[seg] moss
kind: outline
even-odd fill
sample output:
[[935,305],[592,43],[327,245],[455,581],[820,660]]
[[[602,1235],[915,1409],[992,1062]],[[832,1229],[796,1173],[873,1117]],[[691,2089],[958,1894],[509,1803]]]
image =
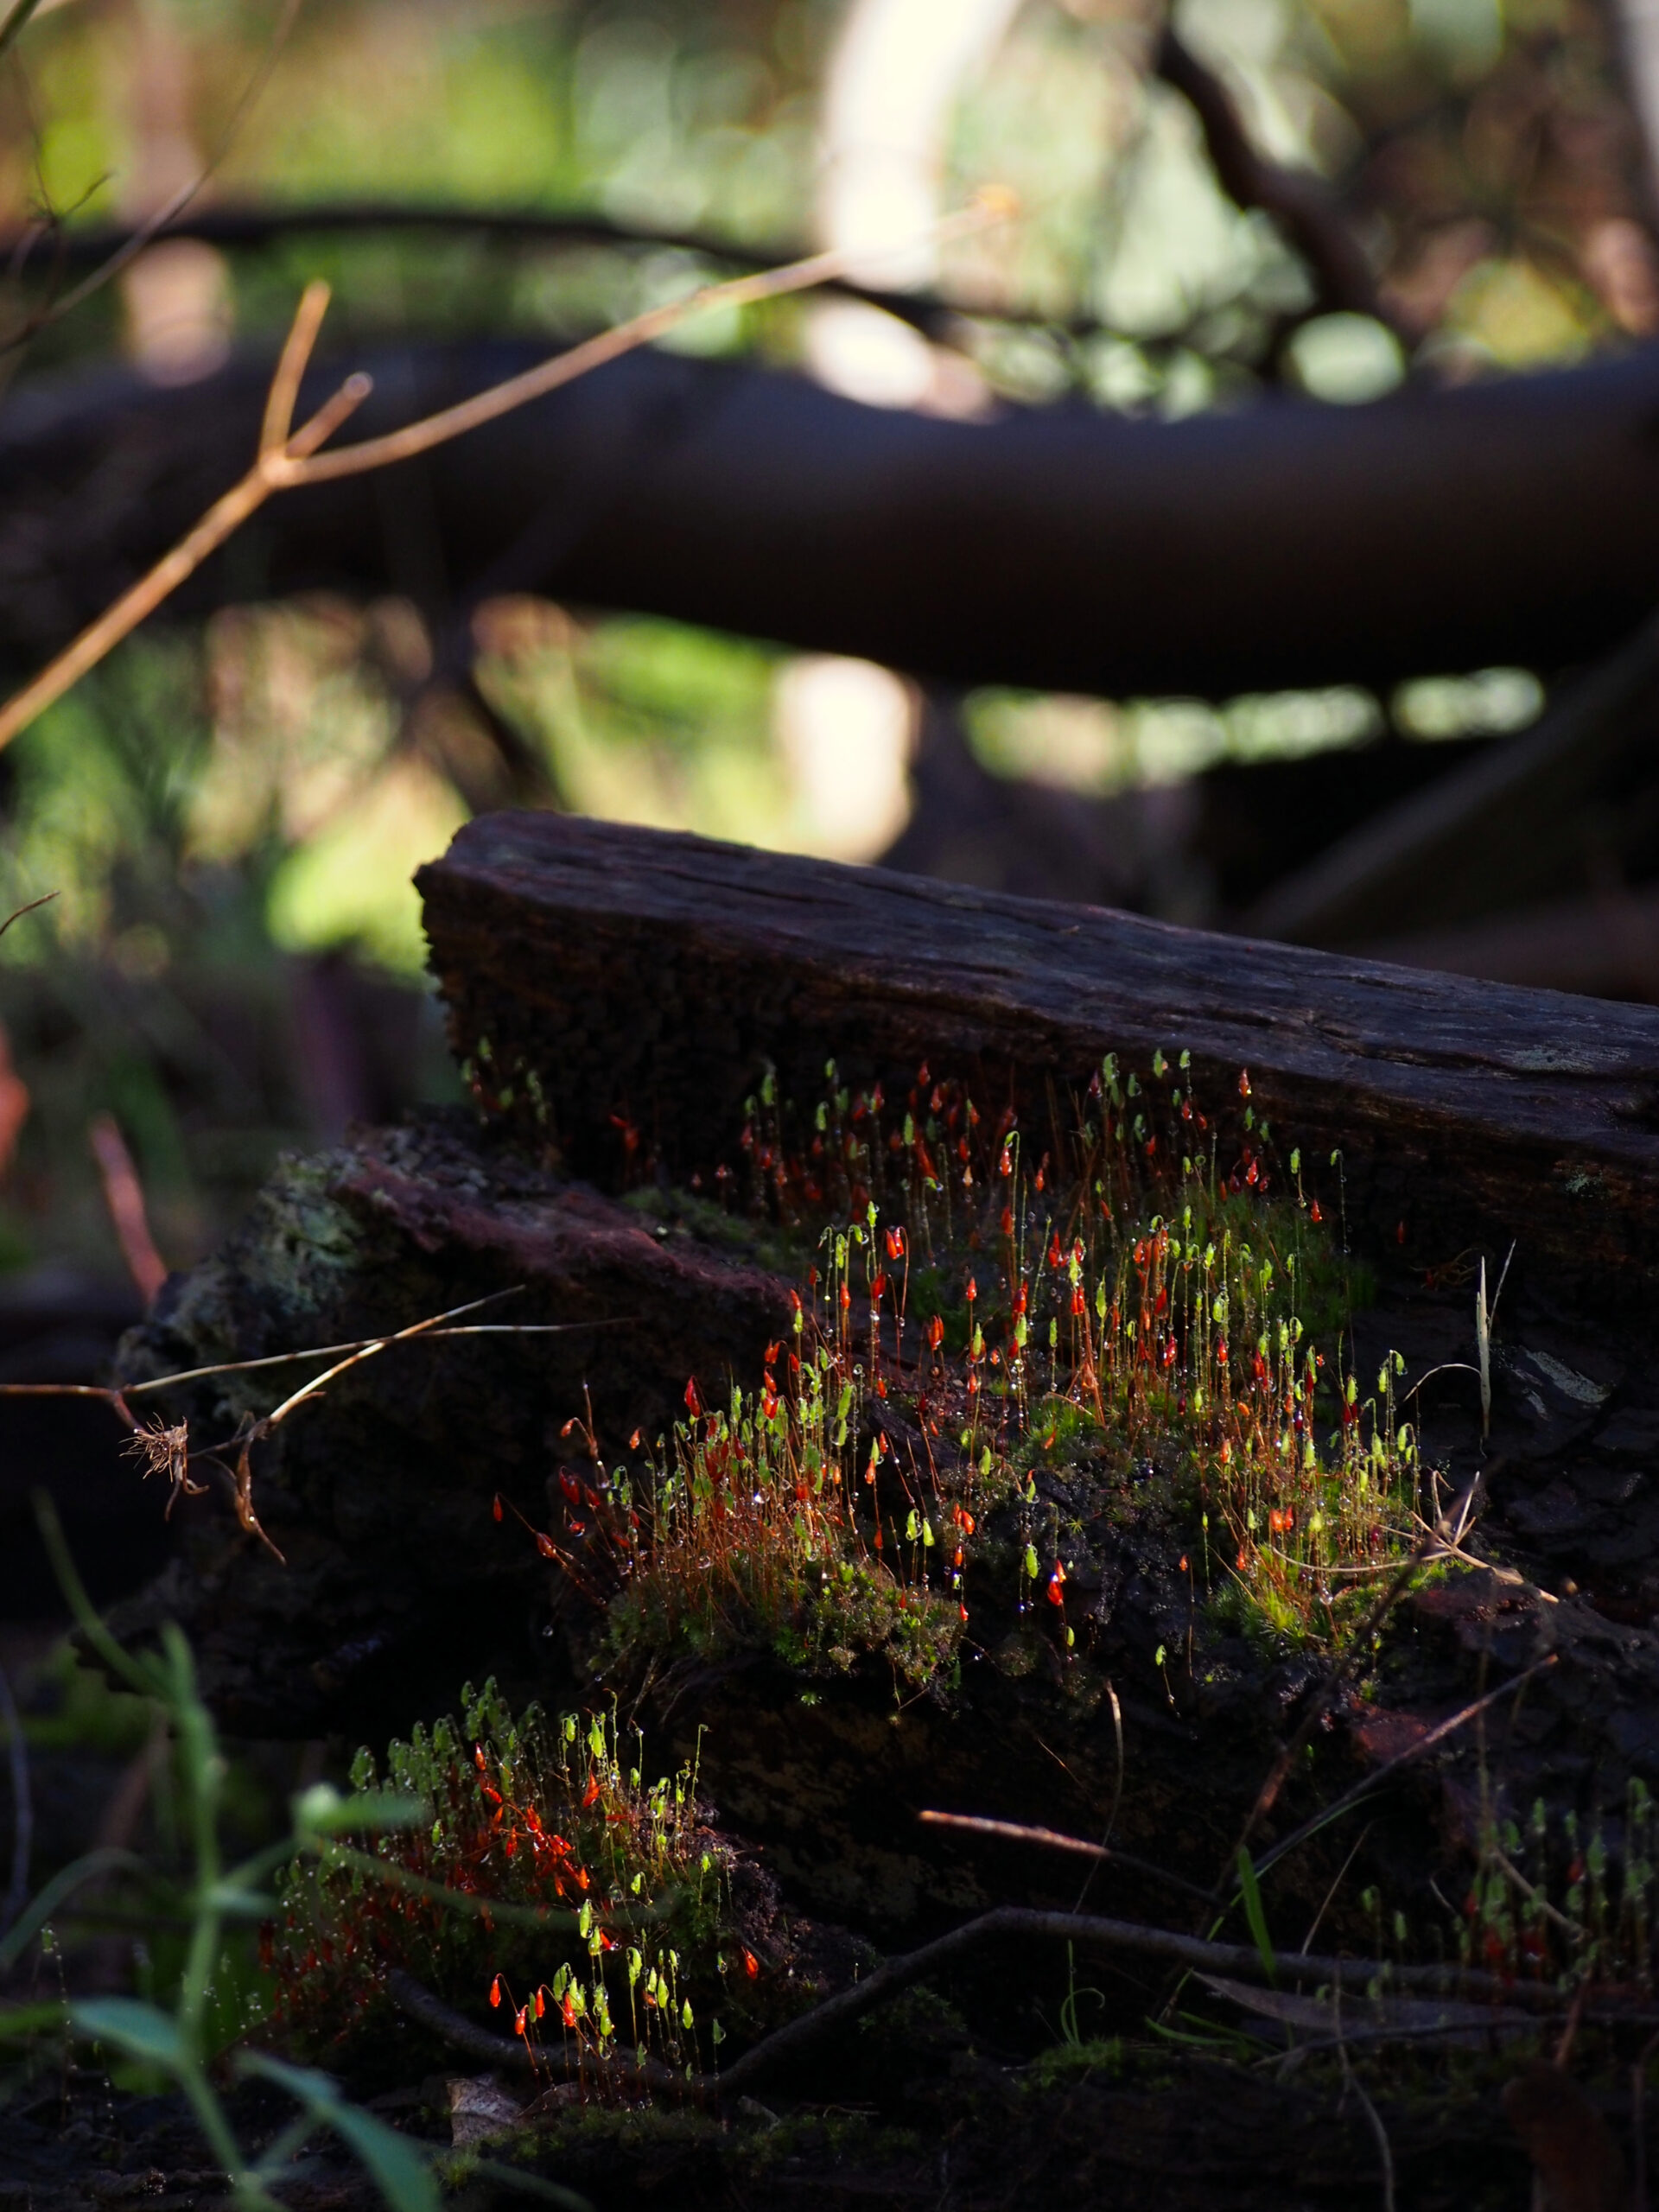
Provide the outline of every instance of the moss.
[[1102,2039],[1067,2040],[1039,2055],[1022,2072],[1020,2083],[1026,2092],[1041,2094],[1065,2088],[1081,2080],[1096,2076],[1111,2081],[1122,2080],[1125,2072],[1125,2052],[1121,2037]]

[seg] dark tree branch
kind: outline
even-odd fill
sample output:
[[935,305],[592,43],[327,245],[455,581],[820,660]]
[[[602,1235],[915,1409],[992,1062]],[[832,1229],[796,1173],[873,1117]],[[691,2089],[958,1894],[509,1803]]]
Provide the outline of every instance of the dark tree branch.
[[[408,590],[411,518],[435,533],[454,597],[490,586],[658,613],[810,648],[860,654],[927,676],[1121,696],[1166,692],[1215,696],[1300,684],[1370,683],[1508,661],[1550,670],[1613,645],[1647,613],[1659,554],[1659,348],[1579,369],[1342,409],[1287,401],[1165,426],[1064,405],[971,425],[858,406],[788,374],[648,353],[619,363],[490,429],[379,477],[290,493],[195,580],[178,612],[313,587]],[[115,370],[67,387],[16,391],[0,418],[0,652],[16,671],[35,666],[181,536],[240,473],[264,402],[265,366],[245,363],[185,391],[158,391]],[[373,435],[528,364],[539,349],[502,344],[380,355],[362,424]]]
[[[537,208],[468,208],[442,202],[366,200],[308,202],[289,207],[228,203],[200,209],[186,205],[138,229],[115,224],[35,225],[10,237],[0,235],[0,259],[10,264],[14,278],[31,276],[30,256],[49,237],[54,273],[84,267],[96,270],[118,256],[124,263],[151,243],[184,238],[232,251],[251,251],[315,238],[397,233],[470,238],[509,246],[599,246],[634,254],[674,251],[735,270],[783,265],[809,251],[798,240],[741,241],[715,231],[644,231],[591,213],[556,213]],[[1090,334],[1102,327],[1094,316],[1061,318],[1011,310],[994,298],[887,289],[841,278],[821,289],[877,305],[930,334],[945,336],[963,315]]]
[[[1259,1981],[1269,1972],[1262,1953],[1253,1944],[1221,1943],[1103,1916],[1002,1906],[893,1960],[766,2037],[723,2069],[687,2077],[667,2067],[623,2061],[621,2070],[655,2088],[691,2098],[736,2094],[909,1988],[989,1942],[1067,1942],[1090,1950],[1144,1958],[1183,1969]],[[388,1978],[388,1991],[401,2011],[454,2047],[493,2065],[523,2073],[562,2071],[560,2056],[539,2052],[533,2056],[523,2040],[497,2037],[456,2012],[404,1972],[394,1969]],[[1390,1986],[1447,1996],[1454,1980],[1462,1992],[1544,2012],[1564,2009],[1566,2000],[1555,1987],[1507,1982],[1496,1976],[1435,1965],[1389,1967]],[[1273,1953],[1272,1973],[1288,1982],[1364,1990],[1381,1971],[1375,1960]]]
[[1310,267],[1322,307],[1372,315],[1393,327],[1394,319],[1380,300],[1373,272],[1333,194],[1316,173],[1274,163],[1255,149],[1225,84],[1184,43],[1172,26],[1165,28],[1157,49],[1156,73],[1188,101],[1198,116],[1212,165],[1223,188],[1239,207],[1263,211],[1274,219]]

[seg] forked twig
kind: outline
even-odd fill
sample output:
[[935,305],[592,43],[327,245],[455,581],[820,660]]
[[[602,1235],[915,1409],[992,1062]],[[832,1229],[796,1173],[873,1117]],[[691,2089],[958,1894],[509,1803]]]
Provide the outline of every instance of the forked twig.
[[[260,451],[246,475],[219,499],[173,549],[0,710],[0,748],[3,747],[162,603],[277,490],[301,481],[304,464],[370,392],[372,380],[359,374],[349,378],[316,414],[276,448]],[[327,286],[308,286],[283,356],[285,364],[297,353],[301,373],[321,318],[315,296],[327,306]]]
[[[302,297],[268,396],[258,454],[245,476],[210,508],[190,532],[0,710],[0,749],[13,739],[143,621],[276,493],[378,469],[425,452],[496,419],[665,334],[691,315],[758,302],[823,284],[872,257],[867,248],[825,251],[781,268],[715,284],[645,313],[463,402],[385,435],[320,457],[319,449],[368,395],[372,382],[360,372],[349,378],[299,431],[287,435],[292,407],[327,303],[328,287],[314,282]],[[931,226],[924,236],[931,242],[957,237],[1007,218],[1015,209],[1010,194],[982,192],[973,205]]]

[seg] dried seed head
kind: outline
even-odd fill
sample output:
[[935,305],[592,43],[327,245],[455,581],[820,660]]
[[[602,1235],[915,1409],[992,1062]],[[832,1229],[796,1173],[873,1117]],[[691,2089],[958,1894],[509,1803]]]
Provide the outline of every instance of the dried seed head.
[[144,1479],[153,1473],[164,1474],[170,1486],[167,1509],[168,1516],[179,1495],[201,1495],[206,1486],[189,1477],[188,1422],[168,1425],[159,1418],[137,1424],[124,1449],[142,1462]]

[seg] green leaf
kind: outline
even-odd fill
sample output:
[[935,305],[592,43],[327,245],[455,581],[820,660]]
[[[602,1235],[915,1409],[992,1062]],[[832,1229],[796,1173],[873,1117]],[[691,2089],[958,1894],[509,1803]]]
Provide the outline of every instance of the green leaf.
[[79,2034],[112,2045],[133,2057],[162,2066],[176,2075],[188,2070],[191,2061],[174,2017],[144,2000],[117,1996],[76,2000],[69,2006],[71,2018]]
[[236,2061],[238,2073],[266,2079],[286,2089],[320,2123],[332,2127],[358,2156],[392,2212],[440,2212],[439,2191],[425,2157],[416,2145],[364,2110],[342,2098],[332,2079],[321,2072],[292,2066],[263,2053],[245,2052]]
[[1241,1846],[1238,1853],[1237,1872],[1239,1889],[1249,1931],[1258,1950],[1268,1983],[1276,1985],[1276,1965],[1256,1873],[1248,1847]]

